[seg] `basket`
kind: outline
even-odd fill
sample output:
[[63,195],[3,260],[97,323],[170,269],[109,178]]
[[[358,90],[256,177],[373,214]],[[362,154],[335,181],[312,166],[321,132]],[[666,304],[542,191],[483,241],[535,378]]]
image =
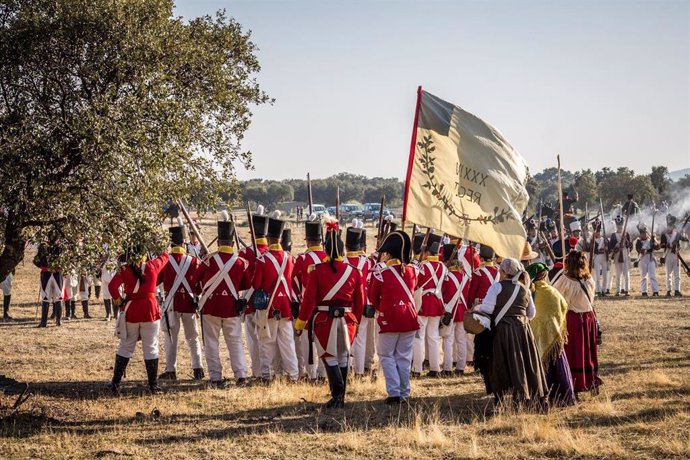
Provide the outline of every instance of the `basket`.
[[475,319],[473,315],[479,315],[484,316],[488,318],[488,316],[484,314],[470,311],[465,311],[463,318],[463,326],[466,331],[471,334],[479,334],[483,332],[485,328],[479,321]]

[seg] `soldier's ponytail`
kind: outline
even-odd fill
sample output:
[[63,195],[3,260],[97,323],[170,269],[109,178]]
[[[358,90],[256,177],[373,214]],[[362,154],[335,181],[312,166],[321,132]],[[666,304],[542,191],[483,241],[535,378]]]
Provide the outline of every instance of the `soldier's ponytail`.
[[325,249],[329,258],[329,264],[333,273],[337,273],[337,269],[335,266],[336,259],[340,258],[344,250],[344,245],[340,237],[338,222],[328,222],[326,225],[327,231],[325,241]]

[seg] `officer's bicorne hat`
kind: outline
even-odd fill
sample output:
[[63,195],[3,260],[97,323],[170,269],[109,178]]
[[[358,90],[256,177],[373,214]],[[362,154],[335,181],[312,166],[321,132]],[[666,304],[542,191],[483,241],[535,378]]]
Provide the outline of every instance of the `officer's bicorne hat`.
[[[443,247],[443,258],[444,262],[448,263],[450,260],[456,247],[456,244],[444,244]],[[457,251],[456,254],[457,256]]]
[[283,250],[289,252],[291,251],[292,247],[291,229],[287,228],[282,230],[281,241],[280,243]]
[[495,256],[495,251],[490,247],[486,245],[482,244],[480,245],[479,254],[480,258],[487,260],[493,259]]
[[378,249],[378,253],[388,252],[393,258],[401,260],[403,264],[409,264],[412,258],[411,249],[411,241],[409,235],[402,231],[396,231],[389,233],[384,237],[383,241]]
[[432,254],[438,254],[441,248],[443,236],[439,234],[430,233],[428,238],[427,245],[426,249]]
[[422,247],[425,236],[423,233],[418,233],[414,235],[413,240],[412,246],[413,252],[416,255],[420,254],[422,250]]
[[169,227],[170,238],[171,240],[171,244],[175,246],[182,245],[184,244],[184,227],[180,226]]
[[666,219],[667,225],[672,226],[676,224],[677,220],[677,218],[671,214],[666,215]]
[[321,223],[318,219],[317,221],[309,221],[305,222],[305,239],[311,241],[321,241],[323,237],[323,231]]
[[366,246],[367,248],[366,235],[366,229],[362,228],[361,230],[360,228],[360,238],[359,245],[361,250],[365,250]]
[[615,220],[616,225],[623,225],[624,221],[624,220],[623,216],[619,215],[617,215],[614,220]]
[[345,243],[347,251],[355,251],[359,250],[360,246],[361,235],[362,229],[351,227],[346,228],[346,239]]
[[281,220],[277,218],[269,217],[267,225],[267,231],[266,235],[270,238],[281,239],[283,231],[285,227],[285,221]]
[[218,237],[218,241],[231,241],[234,239],[235,231],[234,224],[230,221],[218,221],[217,223]]
[[253,214],[251,218],[253,224],[255,236],[257,238],[261,238],[266,237],[268,231],[269,217],[264,215]]
[[397,230],[397,223],[393,222],[389,222],[388,227],[388,229],[389,233]]

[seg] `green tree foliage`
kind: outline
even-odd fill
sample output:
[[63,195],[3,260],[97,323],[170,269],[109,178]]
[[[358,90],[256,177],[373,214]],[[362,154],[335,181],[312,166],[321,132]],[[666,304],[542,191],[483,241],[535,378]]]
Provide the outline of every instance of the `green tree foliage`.
[[599,194],[602,198],[605,208],[610,208],[627,200],[627,195],[631,193],[634,195],[634,200],[640,205],[650,204],[658,200],[658,194],[652,183],[650,177],[646,175],[636,175],[634,171],[626,167],[619,167],[615,173],[608,174],[602,179],[598,185],[598,190]]
[[595,175],[590,169],[575,172],[574,177],[573,188],[578,192],[579,198],[577,205],[577,209],[584,210],[587,205],[589,210],[597,209],[599,208],[597,187]]
[[665,166],[654,166],[650,175],[650,179],[652,183],[658,194],[664,194],[669,185],[671,181],[668,174],[669,174],[668,168]]
[[[260,69],[249,34],[235,21],[221,12],[187,22],[173,16],[172,0],[6,0],[0,6],[0,162],[4,168],[0,185],[0,203],[3,213],[0,230],[4,245],[0,260],[0,280],[22,259],[25,239],[43,240],[49,232],[57,232],[66,246],[79,247],[80,262],[95,261],[105,242],[116,248],[135,238],[152,250],[164,245],[160,224],[163,207],[168,198],[193,197],[201,208],[217,203],[220,189],[227,191],[233,182],[236,164],[250,167],[250,153],[241,151],[240,143],[251,119],[250,105],[271,102],[254,79]],[[68,269],[74,261],[64,260],[62,265]]]

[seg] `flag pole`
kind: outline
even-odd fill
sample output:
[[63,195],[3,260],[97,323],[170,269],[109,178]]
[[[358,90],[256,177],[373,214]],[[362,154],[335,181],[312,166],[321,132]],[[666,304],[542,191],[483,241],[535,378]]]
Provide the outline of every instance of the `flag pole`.
[[402,223],[403,230],[407,220],[407,205],[409,193],[410,179],[411,179],[412,169],[414,165],[414,156],[416,148],[418,122],[421,104],[422,86],[420,85],[417,90],[417,99],[412,132],[406,177],[404,195]]
[[562,252],[563,262],[564,263],[566,254],[565,247],[565,233],[564,220],[563,197],[562,191],[561,172],[560,155],[557,155],[557,183],[559,202],[560,224],[560,229],[559,231],[560,235]]

